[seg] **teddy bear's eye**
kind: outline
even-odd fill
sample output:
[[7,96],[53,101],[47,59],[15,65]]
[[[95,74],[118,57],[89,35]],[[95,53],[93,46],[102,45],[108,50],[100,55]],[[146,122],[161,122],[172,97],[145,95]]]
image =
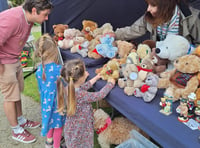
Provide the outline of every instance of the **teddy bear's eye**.
[[186,65],[190,64],[188,63],[188,62],[184,64]]
[[142,68],[147,68],[147,65],[143,64],[142,63]]
[[166,49],[168,49],[168,46],[166,46]]

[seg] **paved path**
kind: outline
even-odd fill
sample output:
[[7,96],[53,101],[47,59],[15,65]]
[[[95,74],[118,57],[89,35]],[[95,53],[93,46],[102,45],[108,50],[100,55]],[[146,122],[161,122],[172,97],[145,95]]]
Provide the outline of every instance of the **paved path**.
[[[0,97],[0,148],[44,148],[44,144],[45,138],[40,136],[40,132],[41,128],[33,129],[29,129],[27,130],[37,137],[37,141],[31,144],[24,144],[20,142],[18,142],[12,139],[11,134],[11,129],[8,122],[4,112],[3,109],[3,100],[1,94]],[[25,117],[31,120],[38,121],[40,122],[41,120],[40,107],[39,103],[35,102],[32,98],[28,97],[22,95],[23,114],[24,114]]]

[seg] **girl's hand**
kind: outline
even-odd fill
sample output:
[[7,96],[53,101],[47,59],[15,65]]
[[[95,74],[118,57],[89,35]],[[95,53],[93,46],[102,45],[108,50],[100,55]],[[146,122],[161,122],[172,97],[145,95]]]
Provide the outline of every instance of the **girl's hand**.
[[96,81],[100,79],[101,77],[100,73],[98,73],[95,77]]
[[108,82],[110,82],[115,85],[116,82],[115,79],[111,78],[112,79],[108,79]]

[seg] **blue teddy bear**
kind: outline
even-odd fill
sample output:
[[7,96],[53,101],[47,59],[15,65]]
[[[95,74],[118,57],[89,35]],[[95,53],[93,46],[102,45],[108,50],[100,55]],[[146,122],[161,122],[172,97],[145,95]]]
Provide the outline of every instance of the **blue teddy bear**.
[[107,35],[101,38],[100,39],[101,44],[96,45],[96,49],[98,53],[104,57],[112,58],[115,57],[116,54],[118,50],[118,48],[113,46],[112,44],[114,40],[114,38],[109,36],[110,35]]

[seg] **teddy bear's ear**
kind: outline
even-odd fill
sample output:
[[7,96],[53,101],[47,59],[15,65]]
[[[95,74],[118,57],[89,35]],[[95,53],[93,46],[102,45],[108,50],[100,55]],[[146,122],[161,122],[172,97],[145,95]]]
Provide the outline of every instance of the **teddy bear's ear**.
[[83,20],[82,23],[82,25],[84,25],[86,21],[87,20]]
[[53,29],[55,29],[57,26],[58,25],[53,25]]
[[66,29],[70,27],[68,25],[64,25],[65,29]]

